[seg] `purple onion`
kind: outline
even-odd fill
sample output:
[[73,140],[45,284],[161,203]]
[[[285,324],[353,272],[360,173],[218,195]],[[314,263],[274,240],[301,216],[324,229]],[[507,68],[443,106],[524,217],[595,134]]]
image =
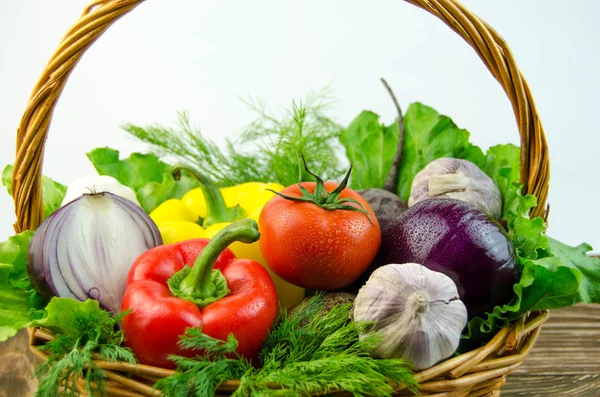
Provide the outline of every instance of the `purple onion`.
[[144,210],[136,204],[120,196],[107,192],[85,194],[60,208],[43,222],[35,232],[29,250],[28,271],[33,284],[45,299],[49,299],[53,296],[66,297],[82,301],[89,299],[98,300],[101,306],[117,315],[121,309],[121,301],[125,290],[127,277],[131,266],[137,257],[146,250],[162,244],[160,233],[156,225]]
[[381,265],[395,263],[419,263],[432,270],[446,274],[456,283],[461,300],[465,303],[470,317],[481,315],[492,310],[494,306],[508,303],[514,295],[513,286],[519,280],[519,274],[514,247],[502,228],[481,210],[466,202],[453,199],[429,199],[420,202],[411,207],[399,218],[386,229],[386,233],[382,237],[382,242],[376,264]]

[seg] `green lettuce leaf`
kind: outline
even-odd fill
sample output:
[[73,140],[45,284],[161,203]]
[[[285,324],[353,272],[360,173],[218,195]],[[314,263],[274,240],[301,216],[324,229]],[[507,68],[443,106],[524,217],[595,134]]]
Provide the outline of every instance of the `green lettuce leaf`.
[[68,298],[53,297],[45,308],[45,312],[42,318],[34,320],[28,326],[42,327],[46,328],[57,334],[65,334],[70,336],[77,337],[83,331],[78,327],[77,320],[77,316],[96,316],[100,317],[109,316],[108,312],[101,308],[98,301],[90,299],[83,302]]
[[181,198],[185,193],[199,185],[195,179],[184,173],[179,181],[174,180],[172,176],[172,166],[162,161],[156,156],[152,154],[132,153],[129,158],[119,159],[119,151],[106,147],[104,148],[97,148],[86,154],[100,175],[112,176],[122,184],[128,186],[134,190],[142,208],[149,213],[160,204],[168,199],[175,198]]
[[530,311],[564,308],[581,302],[590,303],[600,303],[600,260],[586,255],[592,248],[586,243],[573,247],[562,243],[546,235],[547,225],[541,217],[530,219],[529,214],[530,210],[537,205],[537,200],[533,195],[521,195],[522,186],[519,182],[519,149],[513,145],[501,145],[490,148],[487,153],[485,170],[499,187],[504,199],[502,219],[507,223],[509,236],[514,244],[521,273],[520,281],[513,287],[516,296],[507,304],[495,307],[492,313],[486,313],[486,319],[477,317],[470,320],[463,336],[462,350],[471,348],[474,344],[486,342],[502,327]]
[[517,145],[510,144],[491,146],[486,153],[485,167],[482,169],[499,185],[501,185],[501,192],[505,195],[508,189],[512,189],[512,187],[515,182],[519,182],[520,174],[520,149]]
[[[47,177],[42,176],[42,193],[44,216],[46,218],[59,208],[66,193],[67,187]],[[2,183],[6,188],[9,194],[12,194],[11,181],[13,169],[13,165],[7,165],[2,172]]]
[[390,126],[386,126],[380,123],[378,114],[368,111],[364,111],[355,118],[347,128],[342,131],[340,139],[346,150],[347,156],[353,166],[350,187],[356,190],[370,188],[382,188],[390,171],[396,154],[399,141],[399,127],[397,121]]
[[481,149],[469,142],[469,132],[456,126],[449,117],[441,115],[435,110],[420,103],[413,103],[408,108],[404,120],[405,132],[402,156],[400,163],[399,183],[397,187],[397,193],[402,200],[408,201],[412,183],[417,173],[433,160],[444,157],[460,158],[471,161],[483,169],[486,159]]
[[32,318],[39,316],[39,311],[43,306],[43,301],[30,283],[27,271],[27,252],[33,233],[29,231],[25,231],[0,244],[0,342],[4,341],[15,334],[22,328],[26,327]]
[[503,201],[503,208],[502,213],[506,216],[510,211],[514,212],[515,207],[519,205],[519,200],[516,193],[515,183],[519,183],[520,173],[520,148],[512,144],[506,144],[504,145],[497,145],[489,148],[486,154],[486,161],[483,170],[496,184],[500,190]]

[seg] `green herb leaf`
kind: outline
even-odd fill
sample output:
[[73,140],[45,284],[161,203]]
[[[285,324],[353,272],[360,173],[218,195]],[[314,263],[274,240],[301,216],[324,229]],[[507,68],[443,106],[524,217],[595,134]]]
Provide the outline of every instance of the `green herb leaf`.
[[0,243],[0,342],[4,341],[17,333],[18,330],[27,326],[32,318],[40,314],[39,310],[43,307],[43,301],[30,283],[27,271],[27,252],[33,233],[26,231],[10,238],[7,242]]
[[126,313],[116,317],[101,308],[96,300],[89,300],[82,302],[67,298],[55,298],[50,301],[46,309],[47,314],[43,319],[32,322],[31,326],[42,326],[50,329],[55,333],[56,339],[38,347],[50,355],[48,360],[39,366],[35,374],[39,381],[36,396],[42,397],[51,396],[79,396],[75,382],[81,377],[85,380],[85,389],[89,395],[104,395],[106,391],[104,387],[104,374],[94,361],[95,357],[109,361],[123,361],[134,364],[135,360],[133,353],[127,348],[122,347],[123,334],[116,328]]
[[399,143],[399,126],[397,120],[388,127],[380,123],[379,116],[371,111],[364,111],[351,122],[347,128],[343,130],[340,139],[346,150],[346,154],[353,167],[350,187],[356,190],[370,188],[383,188],[393,163]]
[[[66,193],[67,187],[47,177],[42,176],[42,192],[43,204],[44,218],[46,218],[59,208]],[[2,183],[6,188],[9,194],[12,194],[11,183],[12,174],[14,166],[8,165],[4,169],[2,175]]]
[[152,154],[133,153],[126,159],[119,159],[119,151],[105,147],[92,150],[87,155],[90,160],[100,175],[108,175],[113,177],[123,184],[133,189],[142,208],[149,213],[167,199],[180,198],[188,191],[198,186],[197,181],[185,173],[177,182],[171,175],[173,166],[161,161],[158,157]]
[[397,191],[400,198],[406,202],[409,196],[412,183],[416,174],[430,162],[438,158],[445,157],[459,158],[471,161],[483,169],[485,164],[485,158],[480,148],[471,144],[469,140],[469,134],[465,129],[460,129],[446,116],[441,115],[433,109],[420,103],[413,103],[408,108],[404,119],[405,133],[402,158],[400,164],[400,173]]
[[236,351],[238,343],[234,336],[230,334],[227,341],[222,341],[203,334],[201,328],[188,328],[179,343],[181,348],[191,350],[196,349],[203,352],[203,356],[198,356],[193,359],[177,356],[170,357],[176,363],[178,371],[174,374],[157,382],[154,387],[167,396],[213,396],[217,387],[223,382],[228,380],[239,379],[248,371],[252,370],[252,366],[249,362],[238,355]]
[[327,179],[335,180],[344,174],[337,153],[341,128],[323,113],[330,106],[326,91],[318,94],[309,94],[304,101],[292,102],[291,109],[287,110],[280,116],[270,113],[264,104],[259,101],[250,100],[245,103],[259,116],[254,121],[244,128],[238,136],[233,139],[226,139],[224,149],[203,135],[200,130],[191,125],[188,114],[184,112],[179,113],[178,126],[173,128],[160,125],[152,125],[143,127],[128,123],[123,127],[125,131],[144,142],[149,144],[158,155],[193,166],[219,186],[231,186],[247,182],[276,182],[286,186],[297,183],[299,179],[303,181],[310,180],[308,174],[299,175],[298,164],[301,154],[305,157],[310,169]]
[[[416,393],[417,381],[414,379],[410,363],[399,359],[373,359],[366,351],[366,347],[373,341],[369,338],[359,339],[359,331],[365,325],[348,320],[352,304],[334,306],[329,312],[324,312],[325,302],[320,293],[306,301],[292,316],[283,311],[280,315],[272,331],[264,342],[261,357],[263,364],[261,368],[247,373],[241,378],[240,386],[233,396],[243,396],[251,392],[263,395],[279,395],[304,396],[312,393],[342,390],[349,392],[356,396],[391,396],[394,391],[393,384],[404,385],[410,390]],[[273,384],[277,385],[276,391],[271,388]]]

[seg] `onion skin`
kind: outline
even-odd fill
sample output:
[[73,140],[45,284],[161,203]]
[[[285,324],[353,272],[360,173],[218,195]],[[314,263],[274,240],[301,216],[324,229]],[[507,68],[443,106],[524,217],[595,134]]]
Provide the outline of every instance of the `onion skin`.
[[429,199],[418,203],[411,207],[386,230],[376,262],[380,264],[417,262],[432,270],[446,274],[456,283],[460,297],[466,306],[470,318],[490,312],[494,306],[508,303],[514,295],[513,286],[520,277],[514,247],[500,225],[475,206],[456,199]]
[[31,241],[28,251],[28,264],[27,269],[31,283],[43,299],[47,302],[55,295],[46,280],[46,273],[41,264],[43,263],[43,244],[48,226],[50,224],[51,220],[61,209],[60,208],[43,221],[41,225],[36,230],[34,236]]
[[156,225],[140,206],[122,197],[108,192],[85,194],[70,202],[53,213],[36,230],[28,250],[28,260],[27,269],[32,283],[44,300],[49,301],[54,295],[78,300],[97,299],[102,307],[116,314],[120,311],[120,301],[125,288],[126,277],[133,262],[140,254],[148,249],[162,244],[160,233]]

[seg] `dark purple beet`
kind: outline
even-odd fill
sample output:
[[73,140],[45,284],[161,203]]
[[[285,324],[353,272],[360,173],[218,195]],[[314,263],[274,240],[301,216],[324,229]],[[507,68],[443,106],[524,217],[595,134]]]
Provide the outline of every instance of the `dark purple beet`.
[[408,209],[407,204],[396,195],[386,190],[375,188],[369,188],[356,191],[369,203],[378,221],[382,232],[394,221]]
[[[369,188],[357,191],[370,205],[377,219],[383,236],[385,230],[403,214],[408,208],[407,204],[395,194],[383,189],[375,188]],[[374,270],[379,266],[374,262],[359,278],[349,285],[343,288],[342,291],[357,294],[359,290],[366,282]]]
[[441,272],[452,278],[457,286],[460,297],[466,306],[470,317],[481,315],[495,306],[508,303],[514,295],[513,286],[518,281],[519,275],[514,247],[500,226],[479,209],[463,201],[452,199],[430,199],[418,203],[408,209],[405,213],[386,229],[376,262],[380,265],[395,263],[419,263],[432,270]]

